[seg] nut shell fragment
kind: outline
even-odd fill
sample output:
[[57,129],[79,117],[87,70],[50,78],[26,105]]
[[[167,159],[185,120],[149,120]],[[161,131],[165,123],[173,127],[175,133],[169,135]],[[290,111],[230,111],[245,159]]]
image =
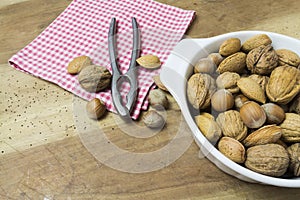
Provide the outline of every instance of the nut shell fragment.
[[98,119],[102,117],[106,112],[106,106],[104,102],[97,98],[94,98],[86,104],[86,111],[89,118],[94,119]]
[[286,104],[288,103],[299,93],[300,89],[300,70],[294,67],[286,66],[281,66],[276,68],[271,72],[270,78],[266,88],[266,93],[270,101],[279,103],[280,104]]
[[271,176],[278,177],[282,176],[287,170],[289,165],[289,157],[287,152],[285,148],[278,144],[266,144],[264,145],[259,145],[248,148],[246,157],[245,166],[250,169],[254,171],[262,174]]

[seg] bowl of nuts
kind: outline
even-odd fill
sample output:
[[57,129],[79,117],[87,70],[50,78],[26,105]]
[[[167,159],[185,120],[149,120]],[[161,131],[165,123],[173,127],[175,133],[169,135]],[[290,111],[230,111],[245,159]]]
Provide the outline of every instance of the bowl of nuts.
[[178,103],[183,115],[193,134],[195,140],[203,154],[220,169],[229,174],[247,182],[259,183],[283,187],[289,187],[300,188],[300,43],[298,39],[275,33],[262,31],[242,31],[224,34],[210,38],[192,39],[183,39],[172,51],[162,69],[160,76],[161,81]]

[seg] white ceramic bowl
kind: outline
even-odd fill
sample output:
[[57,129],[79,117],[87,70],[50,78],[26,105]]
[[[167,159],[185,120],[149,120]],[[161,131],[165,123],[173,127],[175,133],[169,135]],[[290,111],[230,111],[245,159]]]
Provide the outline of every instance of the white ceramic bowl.
[[279,34],[269,32],[257,31],[242,31],[240,32],[233,32],[209,38],[201,39],[183,39],[174,49],[162,69],[160,77],[162,82],[166,86],[181,108],[182,113],[194,136],[195,140],[203,154],[219,168],[225,172],[242,180],[249,182],[267,184],[276,186],[300,188],[300,177],[291,179],[279,178],[272,177],[260,174],[250,170],[230,160],[217,150],[202,134],[198,128],[189,109],[186,93],[186,88],[187,80],[193,72],[193,66],[199,58],[205,58],[209,53],[218,52],[218,49],[221,43],[225,40],[232,37],[236,37],[240,39],[242,43],[247,39],[254,35],[264,33],[268,35],[273,41],[272,45],[274,49],[285,48],[293,51],[300,55],[300,41],[290,37]]

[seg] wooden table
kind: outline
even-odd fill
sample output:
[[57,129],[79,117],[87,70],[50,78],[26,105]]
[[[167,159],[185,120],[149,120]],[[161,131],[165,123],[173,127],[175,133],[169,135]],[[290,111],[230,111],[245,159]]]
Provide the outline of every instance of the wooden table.
[[[74,96],[56,85],[15,70],[7,64],[7,60],[41,33],[68,5],[72,1],[68,0],[0,0],[0,7],[0,145],[0,199],[155,199],[296,199],[300,197],[300,189],[288,189],[244,182],[222,172],[213,164],[206,159],[197,157],[199,149],[196,144],[192,143],[179,159],[159,170],[139,174],[122,172],[105,165],[94,157],[83,144],[80,138],[74,117]],[[227,32],[243,30],[263,30],[281,33],[300,39],[300,2],[296,0],[257,0],[247,1],[233,0],[229,1],[221,0],[192,0],[186,1],[160,0],[158,1],[185,9],[194,9],[197,13],[197,17],[187,32],[189,37],[209,37]],[[120,127],[121,122],[117,122],[114,114],[109,113],[99,122],[99,126],[112,143],[129,152],[152,152],[161,148],[168,144],[177,132],[180,123],[183,123],[184,130],[189,136],[190,131],[180,117],[180,109],[170,95],[171,106],[167,113],[167,126],[155,136],[145,139],[132,138],[125,134]]]

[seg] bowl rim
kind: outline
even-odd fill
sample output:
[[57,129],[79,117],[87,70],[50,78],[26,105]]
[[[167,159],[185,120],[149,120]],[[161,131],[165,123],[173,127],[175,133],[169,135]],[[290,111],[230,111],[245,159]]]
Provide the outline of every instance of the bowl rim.
[[[257,34],[267,34],[272,40],[274,44],[278,43],[277,39],[279,38],[284,41],[295,44],[295,46],[300,46],[300,40],[288,36],[273,32],[252,30],[253,31],[242,31],[232,32],[208,38],[189,38],[181,40],[175,47],[169,56],[166,62],[162,68],[160,76],[161,80],[175,99],[179,105],[186,121],[192,132],[195,140],[201,151],[203,151],[203,148],[210,150],[205,156],[219,168],[224,171],[219,164],[224,165],[237,174],[230,174],[242,180],[249,179],[255,182],[276,186],[287,187],[300,188],[300,177],[298,177],[291,179],[278,178],[260,174],[249,169],[234,162],[225,156],[203,136],[192,117],[190,111],[183,110],[188,105],[181,105],[188,102],[181,99],[182,94],[178,94],[179,88],[173,89],[181,83],[180,87],[184,89],[185,94],[186,82],[188,78],[190,68],[191,68],[197,54],[202,51],[206,51],[205,48],[212,45],[218,41],[227,39],[231,37],[244,37],[248,38]],[[170,72],[172,70],[185,80],[171,85],[168,77]],[[191,52],[191,45],[198,44],[201,48],[196,52]],[[178,73],[174,64],[175,61],[188,66],[182,66]],[[300,50],[296,53],[300,54]]]

